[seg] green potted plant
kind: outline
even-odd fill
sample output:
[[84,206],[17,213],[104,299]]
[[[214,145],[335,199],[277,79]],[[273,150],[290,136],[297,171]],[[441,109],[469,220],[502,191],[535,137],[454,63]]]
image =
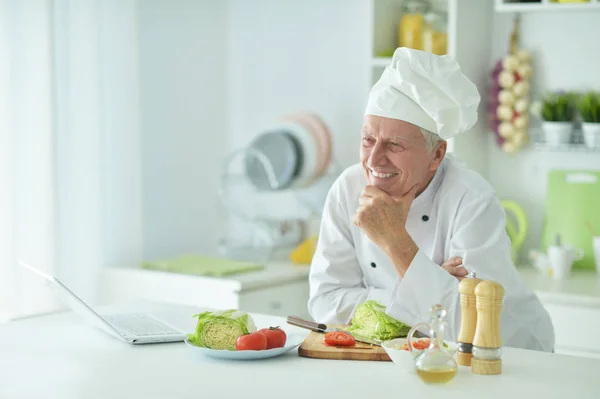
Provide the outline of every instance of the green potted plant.
[[573,128],[573,123],[576,113],[575,97],[572,93],[560,92],[549,93],[542,97],[540,106],[539,115],[542,121],[542,127],[544,134],[546,143],[550,145],[556,145],[565,144],[570,142]]
[[582,129],[585,143],[589,147],[600,147],[600,93],[591,91],[579,97],[577,104],[577,109],[582,121]]

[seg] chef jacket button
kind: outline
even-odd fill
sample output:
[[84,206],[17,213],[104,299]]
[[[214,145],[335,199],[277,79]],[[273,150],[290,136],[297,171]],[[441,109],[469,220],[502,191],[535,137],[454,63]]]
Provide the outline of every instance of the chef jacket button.
[[427,220],[428,222],[429,218],[427,215],[423,215],[422,218],[422,220],[426,222]]
[[376,264],[373,262],[370,263],[370,264],[372,268],[376,268]]

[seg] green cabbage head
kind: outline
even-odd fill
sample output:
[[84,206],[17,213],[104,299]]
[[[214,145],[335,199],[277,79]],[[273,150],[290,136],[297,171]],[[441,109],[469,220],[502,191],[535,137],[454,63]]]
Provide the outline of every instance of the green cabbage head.
[[196,346],[222,350],[235,350],[235,343],[237,338],[241,335],[258,331],[256,325],[250,315],[242,311],[236,310],[223,310],[212,312],[209,311],[194,315],[198,320],[194,334],[188,334],[188,340]]
[[384,341],[400,337],[406,337],[411,327],[393,318],[385,313],[386,308],[375,300],[370,300],[358,306],[352,319],[351,325],[348,329],[349,332],[374,340],[380,340]]

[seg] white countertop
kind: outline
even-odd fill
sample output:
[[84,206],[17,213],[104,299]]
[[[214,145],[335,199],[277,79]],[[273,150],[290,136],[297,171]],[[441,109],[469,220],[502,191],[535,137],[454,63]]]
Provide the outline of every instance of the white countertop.
[[568,279],[561,281],[554,280],[549,276],[542,273],[533,267],[524,266],[517,268],[529,287],[533,289],[541,300],[546,303],[585,306],[600,307],[600,275],[594,271],[590,270],[574,270]]
[[[80,319],[70,312],[16,321],[0,326],[0,398],[90,399],[101,398],[277,398],[330,398],[403,397],[426,398],[520,398],[534,396],[546,399],[571,397],[596,398],[600,391],[600,360],[505,348],[503,354],[503,374],[495,376],[473,375],[468,368],[461,367],[455,379],[446,385],[426,385],[411,371],[389,362],[340,361],[300,358],[295,350],[276,358],[257,361],[229,361],[206,358],[184,343],[160,344],[134,346],[122,342],[94,328],[82,324]],[[173,305],[139,304],[128,307],[133,310],[148,310],[187,331],[193,331],[195,320],[189,317],[200,309]],[[302,330],[286,325],[283,319],[271,316],[253,315],[258,326],[285,325],[289,333],[307,334]]]
[[309,265],[297,265],[289,261],[276,261],[267,264],[262,270],[221,277],[199,276],[194,275],[173,273],[137,268],[115,267],[107,268],[103,271],[107,276],[114,277],[125,277],[129,279],[137,279],[141,278],[152,279],[160,278],[176,284],[178,282],[193,282],[195,286],[201,288],[201,284],[210,284],[213,289],[220,288],[229,291],[233,291],[237,292],[255,290],[263,287],[288,283],[303,280],[307,280],[309,272]]
[[[268,263],[264,270],[223,277],[207,277],[163,272],[137,268],[105,268],[105,274],[111,277],[126,277],[128,282],[140,279],[159,279],[176,284],[179,282],[192,283],[198,288],[203,284],[209,284],[213,288],[221,288],[225,290],[238,292],[254,290],[264,287],[307,280],[310,269],[310,265],[297,265],[285,260]],[[544,302],[563,304],[600,307],[600,275],[594,271],[580,270],[574,270],[569,279],[562,281],[557,281],[530,266],[519,266],[518,270],[526,282]]]

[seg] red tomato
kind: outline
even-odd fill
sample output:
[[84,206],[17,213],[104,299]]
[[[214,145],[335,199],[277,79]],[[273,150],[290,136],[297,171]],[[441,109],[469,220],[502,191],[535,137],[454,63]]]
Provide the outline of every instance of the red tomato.
[[240,351],[245,350],[265,350],[267,347],[267,338],[262,334],[258,332],[253,332],[255,333],[244,334],[240,336],[236,339],[236,350]]
[[272,327],[268,328],[263,328],[257,332],[264,334],[267,339],[267,348],[265,349],[270,349],[282,347],[285,345],[287,337],[285,332],[281,328],[277,327]]
[[325,334],[324,339],[324,343],[329,346],[353,346],[356,342],[353,336],[347,333],[343,332],[339,332],[335,331],[336,332],[330,332]]
[[430,339],[421,339],[412,342],[413,348],[419,350],[427,349],[430,345]]

